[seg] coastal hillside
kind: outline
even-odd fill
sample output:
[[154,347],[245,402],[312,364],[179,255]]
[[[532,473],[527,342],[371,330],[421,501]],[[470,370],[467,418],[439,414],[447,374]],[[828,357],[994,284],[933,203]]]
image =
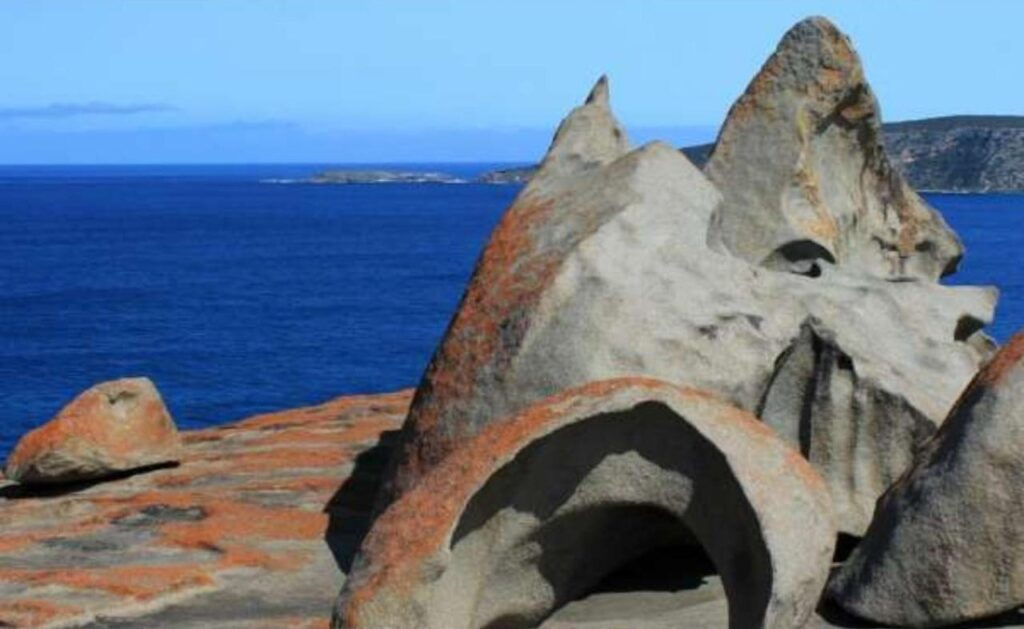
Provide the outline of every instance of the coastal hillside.
[[[883,124],[887,152],[892,162],[899,166],[914,189],[926,191],[977,192],[1024,192],[1024,116],[950,116]],[[489,173],[483,177],[488,182],[523,182],[532,172],[531,168],[517,168]],[[709,157],[714,143],[681,148],[693,163],[702,168]]]
[[911,183],[918,189],[975,192],[1024,191],[1024,117],[998,116],[954,116],[890,124],[884,126],[887,149],[893,161],[898,162]]

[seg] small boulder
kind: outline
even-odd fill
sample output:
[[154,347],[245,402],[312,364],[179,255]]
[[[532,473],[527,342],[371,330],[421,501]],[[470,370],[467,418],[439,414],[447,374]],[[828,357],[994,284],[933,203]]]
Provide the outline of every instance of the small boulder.
[[927,443],[911,470],[881,498],[864,540],[830,582],[829,596],[849,613],[876,622],[904,627],[945,626],[991,616],[1024,604],[1024,531],[1019,524],[1024,516],[1024,352],[1024,333],[1019,333],[975,377],[933,439]]
[[545,399],[510,418],[490,425],[443,461],[380,516],[367,537],[335,609],[335,629],[480,629],[535,627],[554,611],[598,584],[602,578],[639,557],[681,545],[700,545],[718,570],[728,599],[729,628],[736,629],[800,629],[812,617],[831,564],[835,534],[828,490],[810,465],[755,417],[705,392],[646,378],[622,378],[591,383]]
[[24,484],[38,484],[87,481],[138,468],[176,461],[180,446],[180,438],[175,425],[154,384],[148,378],[126,378],[95,385],[79,395],[53,419],[22,437],[6,461],[6,477]]

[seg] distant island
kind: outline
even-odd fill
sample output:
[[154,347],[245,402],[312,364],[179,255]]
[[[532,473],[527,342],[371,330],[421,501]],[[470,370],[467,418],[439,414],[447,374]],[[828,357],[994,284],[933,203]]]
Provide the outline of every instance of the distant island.
[[357,170],[333,169],[320,172],[309,178],[305,183],[324,184],[367,184],[390,183],[465,183],[465,180],[449,174],[437,172],[411,172],[384,170]]
[[[893,163],[898,164],[911,185],[921,191],[946,192],[1024,192],[1024,116],[951,116],[883,124],[887,152]],[[526,183],[536,167],[517,167],[485,173],[479,180],[488,183]],[[698,167],[703,167],[715,144],[709,143],[681,148],[682,152]]]

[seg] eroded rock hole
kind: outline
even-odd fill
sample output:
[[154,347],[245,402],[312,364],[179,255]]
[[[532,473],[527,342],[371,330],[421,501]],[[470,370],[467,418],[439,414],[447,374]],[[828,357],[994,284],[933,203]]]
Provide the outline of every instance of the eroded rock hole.
[[974,334],[984,328],[985,323],[975,317],[968,315],[963,315],[958,320],[954,332],[954,338],[956,341],[965,342]]
[[839,533],[838,535],[833,557],[833,563],[841,563],[846,561],[861,541],[860,537],[844,533]]
[[[727,612],[742,622],[755,622],[764,605],[771,572],[754,516],[720,451],[672,411],[659,403],[642,403],[628,411],[598,415],[560,429],[534,442],[492,475],[467,504],[450,539],[451,556],[435,587],[438,600],[464,601],[467,584],[473,583],[474,599],[460,604],[467,626],[479,629],[528,629],[580,612],[600,620],[610,598],[625,599],[640,617],[647,613],[644,601],[654,597],[672,611],[697,599],[722,598],[721,614],[726,615],[725,586],[743,595]],[[717,561],[723,577],[719,580],[708,556]],[[727,532],[717,530],[720,521],[729,521]]]
[[779,247],[764,259],[762,266],[773,270],[792,273],[814,278],[822,276],[822,264],[835,264],[835,258],[829,250],[814,241],[803,239],[786,243]]

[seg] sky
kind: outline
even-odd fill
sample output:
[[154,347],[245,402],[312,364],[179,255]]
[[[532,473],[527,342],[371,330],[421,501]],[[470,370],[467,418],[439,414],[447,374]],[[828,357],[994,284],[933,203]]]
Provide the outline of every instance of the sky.
[[957,114],[1024,114],[1024,82],[1019,79],[1024,53],[1024,1],[860,0],[831,1],[709,0],[642,1],[319,0],[42,0],[0,2],[0,163],[130,163],[534,161],[543,151],[558,120],[582,99],[599,75],[610,75],[613,109],[636,142],[660,138],[681,145],[710,141],[731,105],[792,23],[810,15],[827,15],[852,37],[888,121]]

